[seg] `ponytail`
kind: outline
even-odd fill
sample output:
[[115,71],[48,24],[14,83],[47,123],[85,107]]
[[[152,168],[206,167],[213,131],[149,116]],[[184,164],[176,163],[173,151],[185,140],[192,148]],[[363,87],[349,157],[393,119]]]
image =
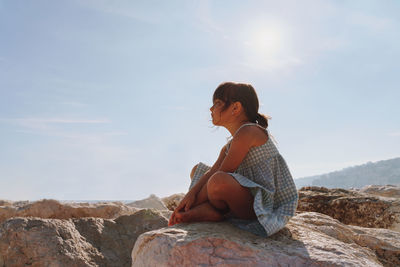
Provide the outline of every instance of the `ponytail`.
[[272,118],[263,114],[257,113],[255,121],[256,123],[265,128],[269,127],[268,126],[268,119]]

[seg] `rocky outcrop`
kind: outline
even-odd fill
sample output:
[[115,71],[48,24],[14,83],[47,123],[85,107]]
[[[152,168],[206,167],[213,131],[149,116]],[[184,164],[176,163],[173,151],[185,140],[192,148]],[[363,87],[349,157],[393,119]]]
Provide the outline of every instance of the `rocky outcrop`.
[[376,228],[384,228],[394,230],[400,232],[400,199],[381,198],[370,195],[363,194],[356,191],[341,189],[329,189],[322,187],[304,187],[299,190],[299,202],[297,210],[300,212],[311,211],[322,213],[330,216],[340,221],[345,224]]
[[376,196],[386,197],[395,198],[400,198],[400,186],[392,185],[367,185],[359,190],[359,192],[368,194]]
[[173,211],[178,205],[183,198],[184,198],[185,194],[184,193],[180,193],[178,194],[174,194],[170,196],[162,198],[162,200],[165,205],[169,210]]
[[126,205],[128,206],[138,208],[150,208],[158,210],[167,210],[167,208],[164,204],[162,200],[160,198],[153,194],[151,194],[148,198],[132,202]]
[[69,219],[14,218],[3,222],[0,227],[0,266],[92,266],[131,266],[131,251],[138,236],[145,232],[167,226],[167,220],[156,211],[143,209],[131,215],[121,216],[114,220],[95,218]]
[[364,228],[355,226],[348,226],[328,216],[313,212],[304,212],[291,219],[286,228],[268,238],[259,237],[232,226],[228,223],[205,223],[183,224],[144,233],[138,239],[132,252],[132,266],[271,266],[400,266],[400,233],[385,229]]
[[135,213],[138,209],[133,207],[127,206],[120,202],[109,202],[92,204],[86,203],[61,203],[55,200],[45,199],[40,201],[32,202],[25,201],[21,202],[15,202],[3,201],[0,205],[0,223],[9,218],[16,217],[35,217],[44,218],[67,219],[71,218],[94,217],[110,219],[116,218],[122,215],[127,215]]
[[[297,215],[291,219],[286,228],[268,238],[258,237],[234,227],[227,222],[183,224],[167,228],[167,221],[173,210],[185,194],[176,194],[161,200],[154,195],[146,199],[125,205],[120,202],[113,202],[92,204],[84,203],[63,203],[53,200],[44,200],[35,202],[21,201],[17,202],[0,201],[0,266],[131,266],[215,266],[279,266],[283,265],[308,266],[400,266],[400,199],[386,196],[374,196],[365,191],[358,190],[330,189],[318,187],[306,187],[299,191],[300,200]],[[21,216],[26,218],[9,218]]]

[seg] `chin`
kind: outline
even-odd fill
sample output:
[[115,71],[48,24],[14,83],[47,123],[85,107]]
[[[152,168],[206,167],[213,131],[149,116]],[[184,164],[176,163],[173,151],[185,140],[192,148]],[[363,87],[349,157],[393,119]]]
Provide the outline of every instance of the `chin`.
[[219,120],[217,120],[213,117],[212,116],[212,121],[213,125],[218,126],[222,126],[220,125],[219,125],[218,121],[219,123]]

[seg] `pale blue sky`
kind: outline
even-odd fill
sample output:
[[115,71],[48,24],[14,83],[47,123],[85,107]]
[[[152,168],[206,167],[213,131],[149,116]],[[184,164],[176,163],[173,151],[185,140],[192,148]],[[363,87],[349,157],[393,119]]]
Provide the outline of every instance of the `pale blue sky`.
[[261,104],[260,112],[271,116],[270,129],[295,178],[324,173],[357,164],[400,156],[400,87],[400,1],[394,1],[157,1],[108,1],[104,0],[36,1],[0,0],[0,199],[141,199],[152,193],[163,196],[178,192],[185,192],[189,184],[189,171],[198,162],[213,163],[229,135],[225,129],[212,128],[209,110],[213,91],[222,81],[239,81],[252,83],[257,90]]

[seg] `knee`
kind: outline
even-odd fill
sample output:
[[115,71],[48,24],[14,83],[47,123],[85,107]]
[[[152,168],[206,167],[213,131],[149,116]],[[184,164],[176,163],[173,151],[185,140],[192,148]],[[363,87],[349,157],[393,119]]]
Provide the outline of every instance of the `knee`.
[[233,178],[228,174],[224,172],[219,171],[215,173],[209,178],[209,179],[207,183],[207,190],[209,197],[214,198],[223,194],[229,191],[229,184],[230,186],[229,180]]
[[193,179],[194,174],[199,164],[196,164],[192,169],[190,174],[190,178]]

